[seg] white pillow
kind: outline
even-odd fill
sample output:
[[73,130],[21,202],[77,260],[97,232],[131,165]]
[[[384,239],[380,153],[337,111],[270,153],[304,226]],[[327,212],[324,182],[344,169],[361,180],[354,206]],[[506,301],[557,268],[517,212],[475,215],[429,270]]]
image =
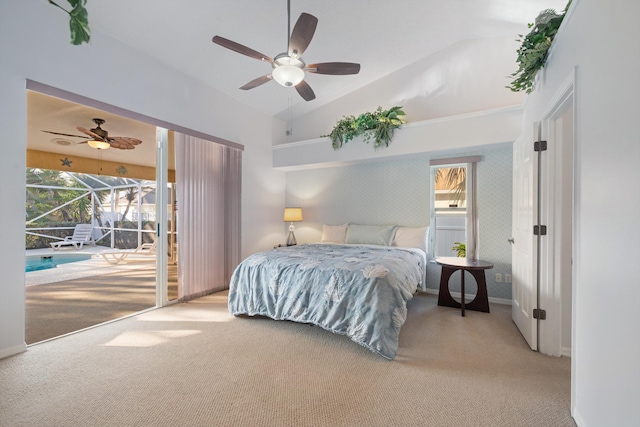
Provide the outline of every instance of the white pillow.
[[342,225],[323,225],[323,230],[321,240],[321,242],[336,243],[345,243],[346,234],[347,230],[347,223]]
[[364,225],[350,224],[347,230],[346,239],[346,244],[371,244],[389,246],[392,241],[395,234],[396,226],[386,225],[381,226],[375,225]]
[[428,227],[398,227],[396,231],[395,237],[392,243],[392,246],[411,248],[419,248],[426,252],[427,250],[427,239]]

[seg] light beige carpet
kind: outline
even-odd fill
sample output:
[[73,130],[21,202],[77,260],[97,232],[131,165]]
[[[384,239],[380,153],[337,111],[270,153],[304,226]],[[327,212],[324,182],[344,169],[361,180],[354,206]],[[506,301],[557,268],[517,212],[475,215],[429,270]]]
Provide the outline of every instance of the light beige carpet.
[[401,333],[398,359],[389,362],[343,337],[312,326],[260,318],[235,318],[228,315],[226,293],[219,293],[183,304],[178,304],[35,346],[24,353],[0,361],[0,424],[11,426],[471,426],[575,426],[570,416],[570,359],[544,356],[529,349],[510,319],[510,306],[491,305],[492,314],[467,311],[467,317],[461,318],[459,310],[437,306],[435,296],[419,295],[410,302],[408,319]]

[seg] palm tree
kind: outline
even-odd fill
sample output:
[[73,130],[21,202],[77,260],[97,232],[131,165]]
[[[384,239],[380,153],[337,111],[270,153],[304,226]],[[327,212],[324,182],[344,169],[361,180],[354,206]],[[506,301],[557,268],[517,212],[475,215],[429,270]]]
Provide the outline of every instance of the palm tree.
[[138,192],[138,188],[136,187],[129,187],[125,193],[125,197],[127,201],[128,202],[125,210],[122,216],[122,220],[125,220],[129,210],[133,202],[136,200]]
[[450,190],[451,200],[461,202],[465,201],[466,191],[466,167],[446,167],[436,169],[435,178],[435,184],[437,188],[442,188]]
[[83,222],[90,211],[90,206],[87,200],[83,198],[63,207],[66,203],[82,195],[84,190],[63,190],[74,185],[66,179],[61,171],[28,168],[26,172],[26,178],[27,184],[36,184],[45,185],[58,188],[41,188],[27,187],[26,192],[26,219],[35,218],[57,207],[62,206],[37,222]]

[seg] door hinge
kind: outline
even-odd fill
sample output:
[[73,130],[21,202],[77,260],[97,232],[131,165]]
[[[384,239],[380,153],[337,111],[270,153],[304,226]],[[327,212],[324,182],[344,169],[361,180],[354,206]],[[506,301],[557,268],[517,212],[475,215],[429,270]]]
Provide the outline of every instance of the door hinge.
[[546,310],[540,309],[533,309],[533,315],[534,319],[545,320],[546,320]]
[[547,235],[547,226],[543,225],[534,225],[533,230],[533,234],[537,236],[539,235],[542,236]]
[[540,140],[542,141],[538,141],[534,142],[534,150],[535,152],[546,151],[547,149],[547,141],[545,140]]

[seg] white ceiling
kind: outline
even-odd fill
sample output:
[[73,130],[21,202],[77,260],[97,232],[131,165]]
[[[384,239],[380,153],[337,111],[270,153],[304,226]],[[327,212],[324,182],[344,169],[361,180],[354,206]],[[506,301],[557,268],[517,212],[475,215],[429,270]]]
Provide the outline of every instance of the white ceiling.
[[[270,65],[226,49],[211,42],[213,35],[222,36],[272,57],[286,50],[287,38],[287,0],[92,0],[87,2],[92,38],[109,36],[161,62],[260,111],[284,120],[299,117],[385,76],[445,49],[462,40],[506,36],[515,38],[528,32],[527,23],[532,22],[540,11],[547,8],[564,9],[567,0],[357,0],[291,0],[291,29],[302,11],[316,16],[319,22],[313,39],[303,56],[306,63],[339,61],[361,63],[359,75],[341,76],[307,74],[306,79],[316,94],[316,100],[306,102],[291,88],[283,87],[272,81],[247,92],[237,88],[257,77],[270,73]],[[142,123],[35,93],[30,93],[28,107],[28,148],[91,157],[102,155],[103,159],[148,165],[155,165],[155,128]],[[106,119],[103,127],[113,136],[129,136],[145,141],[134,150],[109,149],[99,153],[85,144],[62,146],[52,141],[56,136],[43,133],[42,129],[78,135],[77,126],[93,128],[93,117]],[[499,53],[512,57],[516,71],[515,51]],[[69,141],[83,141],[79,138],[63,138]]]
[[[306,63],[341,61],[361,63],[359,75],[339,76],[307,74],[306,80],[315,92],[317,98],[309,102],[302,100],[294,88],[285,88],[272,81],[248,91],[238,90],[240,86],[271,71],[271,65],[226,49],[211,42],[213,35],[222,36],[272,57],[287,50],[287,0],[90,0],[87,4],[93,37],[99,37],[98,31],[119,40],[206,84],[263,112],[286,120],[288,110],[292,118],[306,114],[323,105],[462,40],[503,36],[513,37],[528,32],[526,24],[533,21],[540,11],[547,8],[564,9],[566,0],[305,0],[291,0],[291,29],[303,11],[318,17],[318,25],[311,43],[303,56]],[[515,72],[515,52],[505,52],[513,56]]]

